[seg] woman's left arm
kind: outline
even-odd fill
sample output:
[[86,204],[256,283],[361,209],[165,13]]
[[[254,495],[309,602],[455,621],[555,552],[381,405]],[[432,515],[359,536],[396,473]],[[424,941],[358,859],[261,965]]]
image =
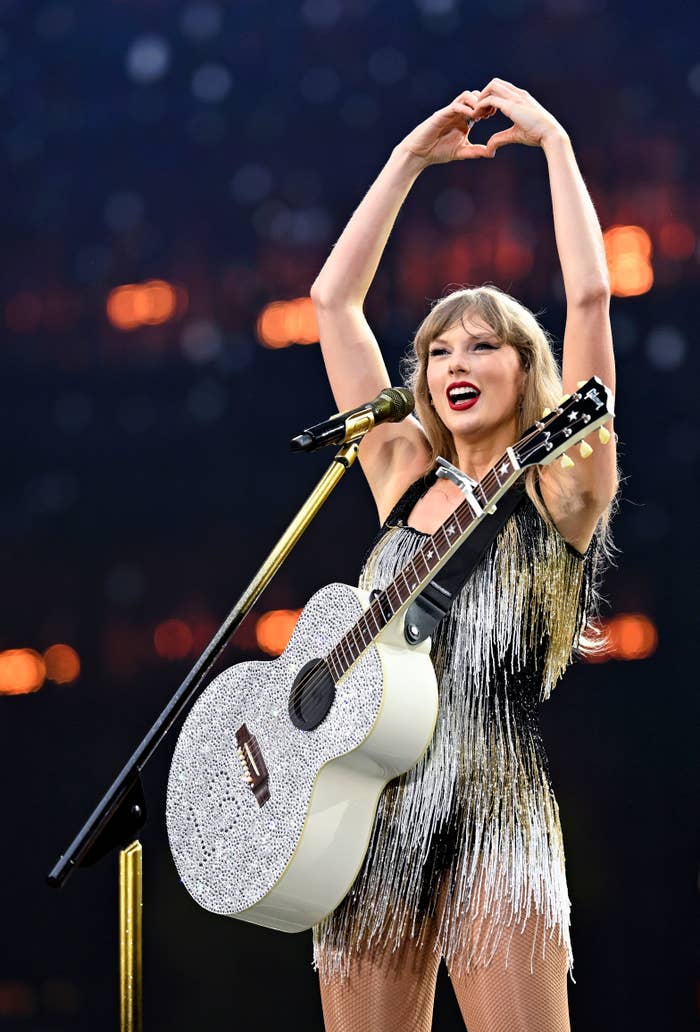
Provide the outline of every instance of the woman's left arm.
[[[566,294],[567,310],[563,352],[562,376],[565,393],[574,393],[577,383],[596,374],[614,393],[615,389],[615,368],[609,312],[610,288],[601,229],[590,197],[576,162],[569,136],[554,117],[526,92],[502,80],[494,79],[480,94],[475,113],[485,114],[496,107],[514,122],[509,128],[491,137],[486,146],[493,155],[500,146],[515,142],[542,147],[547,161],[552,200],[556,241]],[[541,485],[549,511],[564,536],[579,547],[590,539],[598,517],[614,496],[617,486],[617,467],[612,424],[607,424],[612,437],[607,445],[601,445],[596,434],[591,435],[588,442],[593,448],[593,454],[582,460],[576,447],[570,453],[575,465],[566,472],[556,463],[542,469]]]

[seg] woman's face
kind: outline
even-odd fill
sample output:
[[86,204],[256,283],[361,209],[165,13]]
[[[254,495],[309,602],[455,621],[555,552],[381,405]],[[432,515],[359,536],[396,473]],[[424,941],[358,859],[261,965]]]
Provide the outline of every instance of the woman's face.
[[459,323],[444,331],[430,345],[428,350],[427,381],[435,410],[453,436],[479,440],[508,432],[511,440],[515,441],[517,426],[517,409],[524,385],[524,373],[518,352],[512,345],[500,343],[493,331],[478,316],[467,313]]

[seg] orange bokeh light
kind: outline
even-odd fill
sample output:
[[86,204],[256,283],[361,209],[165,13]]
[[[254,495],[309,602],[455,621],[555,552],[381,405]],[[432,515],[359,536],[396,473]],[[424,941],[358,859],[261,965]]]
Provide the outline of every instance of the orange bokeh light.
[[182,314],[187,306],[187,293],[183,287],[173,285],[163,280],[151,280],[141,284],[126,284],[113,289],[107,298],[106,309],[109,320],[119,330],[131,330],[143,325],[158,325],[168,321],[177,314]]
[[604,242],[612,295],[620,297],[635,296],[645,293],[651,289],[654,281],[654,276],[651,262],[652,246],[649,234],[641,227],[632,225],[626,226],[617,225],[610,228],[604,232]]
[[154,631],[154,644],[157,654],[165,659],[172,660],[183,659],[191,650],[193,643],[193,637],[191,629],[184,621],[177,619],[169,619],[159,624]]
[[618,614],[610,621],[609,631],[613,652],[616,657],[625,660],[637,660],[647,658],[655,652],[658,646],[658,632],[654,624],[646,615],[639,613]]
[[274,610],[263,614],[256,622],[256,638],[259,648],[266,653],[276,656],[281,654],[287,645],[298,620],[301,610]]
[[31,649],[12,649],[0,652],[0,694],[11,695],[25,694],[37,691],[42,685],[46,676],[46,669],[44,661],[39,653]]
[[586,658],[589,662],[605,662],[611,659],[628,661],[645,659],[654,654],[658,646],[658,631],[652,620],[643,613],[621,613],[601,622],[598,629],[603,640],[602,646],[595,652],[587,653]]
[[73,648],[64,644],[57,644],[48,648],[44,653],[43,657],[46,669],[46,677],[59,684],[70,683],[76,680],[79,675],[81,667],[79,656]]
[[263,309],[257,320],[257,337],[264,346],[274,349],[284,348],[294,344],[309,344],[317,342],[319,338],[317,322],[313,303],[310,298],[306,297],[288,301],[272,302]]
[[659,232],[659,248],[664,256],[672,259],[681,260],[691,257],[695,251],[696,239],[693,229],[686,223],[676,220],[670,220],[662,225]]

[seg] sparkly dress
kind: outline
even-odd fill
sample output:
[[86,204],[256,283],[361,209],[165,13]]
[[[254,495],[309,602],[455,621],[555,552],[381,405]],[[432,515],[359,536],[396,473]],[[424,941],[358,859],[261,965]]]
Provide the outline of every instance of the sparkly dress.
[[[447,874],[446,904],[442,909],[435,950],[466,971],[489,962],[500,944],[528,917],[537,917],[536,945],[542,951],[551,940],[564,945],[571,963],[568,897],[560,821],[538,725],[538,705],[548,697],[567,665],[593,607],[599,551],[595,536],[585,555],[576,552],[540,514],[528,496],[513,514],[478,564],[433,636],[431,654],[439,686],[438,718],[432,742],[417,765],[387,786],[380,801],[367,855],[351,890],[335,911],[314,927],[314,963],[324,980],[347,973],[351,952],[370,948],[396,948],[407,935],[421,940],[428,918],[435,913],[439,888]],[[436,480],[434,471],[412,484],[387,518],[363,566],[358,585],[367,590],[385,588],[423,543],[426,535],[405,525],[415,503]]]

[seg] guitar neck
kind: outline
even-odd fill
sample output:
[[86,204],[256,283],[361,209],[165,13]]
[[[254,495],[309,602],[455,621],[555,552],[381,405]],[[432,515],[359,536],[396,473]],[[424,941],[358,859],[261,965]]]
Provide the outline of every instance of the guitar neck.
[[479,524],[520,477],[522,469],[510,447],[501,458],[473,489],[471,498],[466,498],[438,529],[433,535],[427,537],[423,545],[386,588],[376,594],[368,608],[325,658],[335,682],[340,679],[387,625],[399,615],[410,604]]
[[572,466],[573,462],[564,453],[580,440],[582,458],[592,453],[592,447],[583,440],[598,428],[601,443],[605,444],[611,437],[603,425],[614,413],[612,392],[594,375],[589,380],[580,382],[573,394],[564,396],[554,410],[546,409],[541,419],[536,421],[471,490],[465,493],[465,500],[422,546],[386,589],[377,593],[363,615],[325,658],[330,671],[336,683],[388,624],[408,606],[500,499],[530,466],[550,464],[562,454],[562,463]]

